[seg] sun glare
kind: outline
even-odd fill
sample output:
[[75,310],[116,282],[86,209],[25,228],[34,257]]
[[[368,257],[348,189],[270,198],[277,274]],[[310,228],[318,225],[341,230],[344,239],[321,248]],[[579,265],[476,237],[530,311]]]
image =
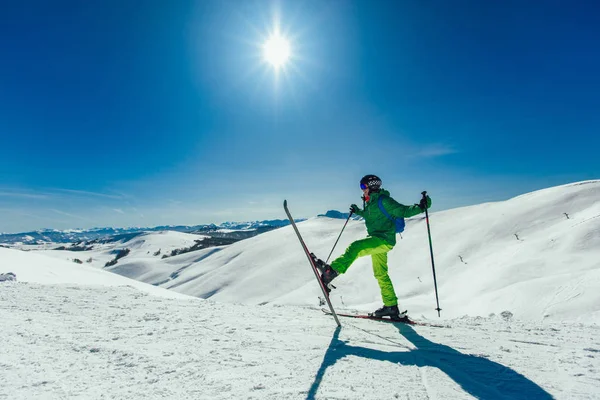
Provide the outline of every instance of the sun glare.
[[263,45],[264,57],[265,61],[272,65],[276,69],[283,67],[290,57],[291,53],[290,47],[289,43],[287,39],[277,34],[275,34],[268,39]]

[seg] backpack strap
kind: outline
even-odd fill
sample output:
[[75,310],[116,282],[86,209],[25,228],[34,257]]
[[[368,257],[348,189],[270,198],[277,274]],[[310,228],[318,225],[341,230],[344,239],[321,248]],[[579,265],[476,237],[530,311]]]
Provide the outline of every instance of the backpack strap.
[[379,196],[378,202],[378,206],[381,211],[386,217],[388,219],[393,222],[395,221],[395,218],[394,218],[388,213],[383,205],[382,201],[384,196],[382,195],[383,196]]

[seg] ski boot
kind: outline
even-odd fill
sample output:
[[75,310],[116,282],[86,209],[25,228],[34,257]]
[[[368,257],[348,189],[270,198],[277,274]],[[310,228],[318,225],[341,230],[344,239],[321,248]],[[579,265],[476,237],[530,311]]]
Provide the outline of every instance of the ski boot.
[[390,306],[385,306],[385,305],[374,312],[369,314],[371,316],[380,318],[385,317],[390,317],[390,319],[394,321],[405,322],[409,321],[407,314],[406,316],[407,311],[399,312],[398,305]]
[[322,272],[321,279],[324,285],[324,286],[328,287],[329,286],[331,281],[336,278],[339,274],[339,273],[332,268],[329,264],[324,264],[324,268]]
[[316,256],[314,253],[310,253],[310,255],[313,261],[315,266],[319,271],[322,274],[324,272],[325,266],[326,265],[325,262],[318,258]]
[[312,252],[310,255],[316,267],[321,273],[320,278],[328,293],[330,293],[331,289],[336,287],[330,284],[330,282],[337,277],[339,273],[333,269],[330,265],[319,259]]

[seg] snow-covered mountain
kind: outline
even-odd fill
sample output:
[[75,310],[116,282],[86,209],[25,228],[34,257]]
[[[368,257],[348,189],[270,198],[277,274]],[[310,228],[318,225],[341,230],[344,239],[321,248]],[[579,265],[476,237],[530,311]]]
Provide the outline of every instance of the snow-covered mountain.
[[[140,398],[373,399],[396,398],[435,399],[599,399],[598,376],[600,369],[600,227],[600,181],[587,181],[526,194],[508,200],[430,214],[442,318],[436,314],[425,221],[418,217],[407,220],[407,229],[390,255],[390,271],[402,304],[417,319],[438,321],[446,327],[417,327],[357,320],[342,320],[342,329],[337,329],[331,317],[320,312],[317,300],[319,289],[291,226],[228,245],[208,248],[162,258],[165,253],[198,243],[198,235],[174,232],[146,233],[124,242],[101,244],[80,252],[42,250],[25,252],[0,248],[0,273],[14,272],[18,281],[0,283],[0,381],[4,383],[1,395],[11,399],[50,398]],[[343,276],[336,280],[332,300],[337,309],[370,310],[381,304],[368,259],[361,259]],[[310,249],[326,258],[345,221],[319,216],[297,224]],[[339,255],[351,241],[366,235],[362,221],[350,221],[333,255]],[[126,247],[130,251],[109,268],[103,266]],[[74,255],[92,260],[81,264],[72,262]],[[109,273],[107,269],[138,280],[132,280]]]
[[[588,181],[534,192],[501,202],[489,203],[430,214],[432,236],[441,305],[447,318],[465,315],[484,316],[509,310],[518,318],[590,321],[600,323],[600,293],[596,289],[600,283],[600,181]],[[291,226],[284,227],[230,245],[205,247],[197,251],[184,252],[202,238],[191,234],[172,232],[148,233],[117,244],[96,245],[90,251],[43,251],[49,256],[71,260],[78,259],[122,275],[188,295],[232,303],[259,304],[271,303],[304,306],[315,305],[320,292]],[[407,220],[407,228],[389,256],[390,273],[403,307],[413,314],[431,318],[435,316],[432,272],[425,221],[421,215]],[[378,288],[371,271],[371,263],[368,257],[357,261],[346,274],[336,279],[337,289],[331,294],[335,305],[366,311],[377,308],[381,302]],[[310,250],[326,259],[345,221],[323,217],[316,217],[297,224]],[[351,242],[366,236],[364,222],[351,220],[332,255],[339,256]],[[122,249],[129,249],[130,253],[111,266],[105,266]]]
[[0,243],[16,245],[38,245],[64,243],[77,243],[93,241],[119,241],[125,238],[132,238],[145,232],[153,232],[170,231],[208,235],[223,237],[225,231],[235,238],[234,232],[238,232],[239,239],[250,237],[277,228],[288,225],[289,220],[271,220],[244,222],[225,222],[219,225],[211,224],[189,226],[179,225],[167,226],[145,227],[114,228],[110,227],[87,229],[79,229],[61,230],[47,229],[21,233],[0,233]]
[[[600,322],[600,269],[600,181],[590,181],[543,190],[504,201],[433,213],[430,217],[440,296],[445,316],[456,317],[467,314],[484,316],[508,310],[520,318],[534,319],[581,320]],[[252,304],[270,303],[312,305],[320,291],[290,226],[244,241],[236,243],[195,263],[184,262],[177,277],[162,286],[183,293],[222,301]],[[390,274],[396,286],[402,305],[416,315],[433,317],[435,307],[431,267],[425,221],[419,216],[408,220],[403,237],[389,256]],[[332,297],[337,305],[370,311],[380,305],[379,291],[371,271],[371,263],[368,257],[357,261],[345,275],[336,280],[337,288]],[[322,258],[326,258],[343,224],[339,219],[316,218],[297,224],[309,248]],[[353,241],[366,235],[364,222],[350,221],[333,255],[337,256]]]

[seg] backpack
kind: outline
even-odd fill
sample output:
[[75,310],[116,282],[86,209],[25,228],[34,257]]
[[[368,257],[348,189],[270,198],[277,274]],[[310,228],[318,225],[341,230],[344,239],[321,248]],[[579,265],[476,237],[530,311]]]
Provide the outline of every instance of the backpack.
[[378,200],[378,204],[379,208],[384,215],[385,215],[387,219],[393,222],[394,222],[395,228],[395,232],[397,233],[401,233],[404,231],[405,227],[405,222],[404,218],[400,217],[399,218],[395,217],[392,217],[385,209],[382,202],[384,196],[380,196]]

